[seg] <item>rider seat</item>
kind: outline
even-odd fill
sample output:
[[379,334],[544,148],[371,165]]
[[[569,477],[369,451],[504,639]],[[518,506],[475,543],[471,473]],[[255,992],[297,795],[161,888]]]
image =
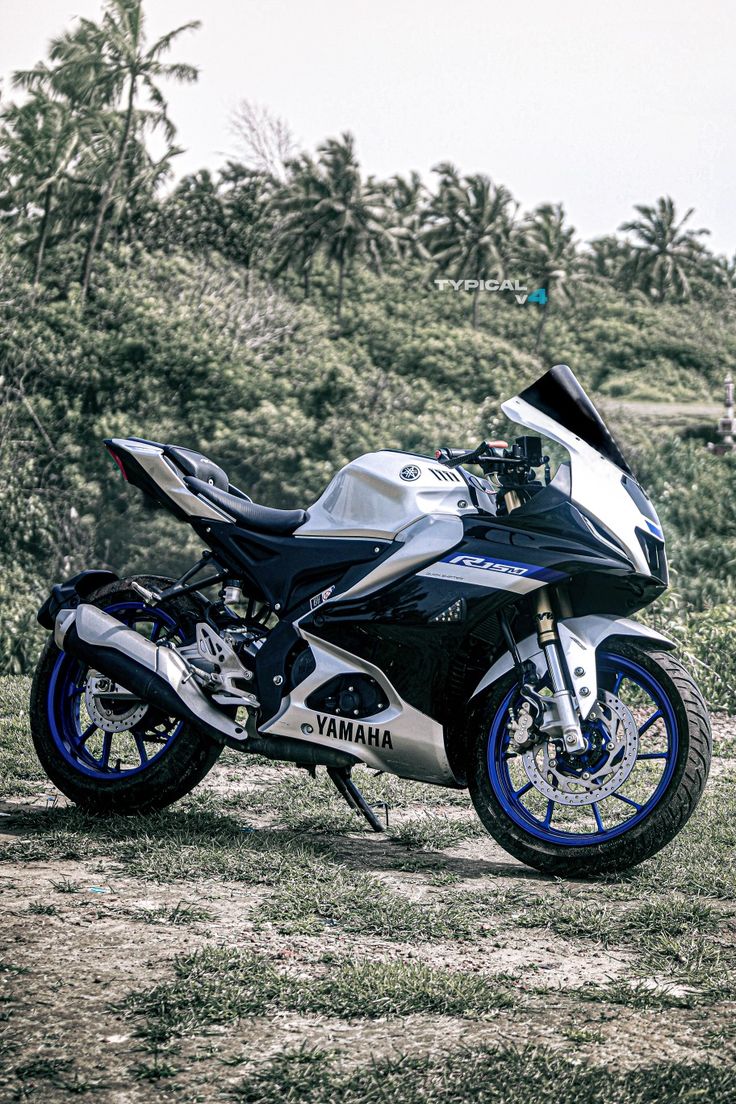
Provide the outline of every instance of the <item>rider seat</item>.
[[187,476],[184,480],[187,487],[194,493],[207,500],[233,517],[235,521],[244,527],[259,532],[277,536],[289,536],[307,520],[309,514],[303,510],[283,510],[270,508],[254,503],[245,495],[230,484],[227,491],[193,476]]

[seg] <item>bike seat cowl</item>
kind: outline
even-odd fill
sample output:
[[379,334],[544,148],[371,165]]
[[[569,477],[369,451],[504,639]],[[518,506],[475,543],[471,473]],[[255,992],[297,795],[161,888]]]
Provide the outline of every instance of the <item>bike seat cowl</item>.
[[187,487],[194,493],[204,498],[229,514],[242,526],[259,532],[276,535],[290,535],[308,519],[308,513],[303,510],[282,510],[266,507],[252,502],[246,498],[229,492],[193,476],[187,476],[184,480]]
[[177,467],[186,474],[222,490],[227,491],[229,483],[228,477],[223,469],[200,453],[190,449],[172,445],[165,444],[160,446],[165,456],[175,463]]

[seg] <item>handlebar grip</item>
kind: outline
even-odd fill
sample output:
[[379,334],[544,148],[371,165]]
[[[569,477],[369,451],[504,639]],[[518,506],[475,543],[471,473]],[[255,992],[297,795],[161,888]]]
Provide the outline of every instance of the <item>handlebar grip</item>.
[[435,453],[435,458],[439,460],[442,459],[458,459],[456,458],[469,455],[473,450],[444,447],[443,448],[437,449]]

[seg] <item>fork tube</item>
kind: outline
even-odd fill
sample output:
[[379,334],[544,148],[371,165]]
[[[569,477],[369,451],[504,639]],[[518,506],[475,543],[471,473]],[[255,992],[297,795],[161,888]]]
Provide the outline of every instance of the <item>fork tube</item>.
[[559,649],[560,643],[549,588],[544,586],[533,593],[534,610],[538,641],[545,658],[555,702],[557,703],[558,714],[566,751],[573,753],[579,753],[586,750],[587,744],[583,736],[572,698],[566,682]]

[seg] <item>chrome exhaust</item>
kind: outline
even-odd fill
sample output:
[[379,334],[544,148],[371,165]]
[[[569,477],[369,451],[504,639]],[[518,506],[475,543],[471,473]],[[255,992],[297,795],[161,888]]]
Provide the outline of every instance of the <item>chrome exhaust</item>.
[[196,681],[192,667],[174,648],[152,642],[107,613],[88,603],[80,603],[75,609],[62,609],[57,615],[54,628],[55,643],[64,652],[77,658],[167,715],[187,721],[217,742],[276,760],[290,761],[305,766],[349,767],[359,762],[358,758],[346,752],[287,737],[247,733],[245,726],[212,705]]
[[92,604],[82,603],[75,608],[60,611],[56,618],[54,638],[58,647],[121,685],[142,700],[170,715],[189,721],[220,743],[232,740],[241,743],[249,738],[245,727],[212,705],[197,683],[191,667],[174,648],[156,644]]

